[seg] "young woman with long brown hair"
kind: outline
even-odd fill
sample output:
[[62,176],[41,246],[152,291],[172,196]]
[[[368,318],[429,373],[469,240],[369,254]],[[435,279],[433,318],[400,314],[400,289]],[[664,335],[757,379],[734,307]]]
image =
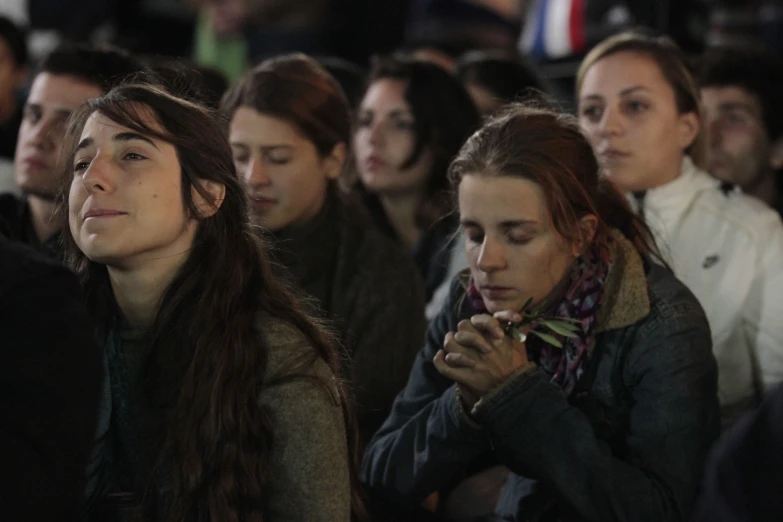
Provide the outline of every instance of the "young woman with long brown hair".
[[428,303],[446,278],[457,223],[453,215],[447,172],[449,164],[465,141],[480,126],[480,116],[469,94],[456,78],[437,65],[401,56],[389,56],[377,58],[371,71],[367,90],[358,109],[353,139],[358,179],[354,185],[355,192],[361,196],[380,230],[403,246],[412,256],[425,284]]
[[314,300],[314,309],[334,323],[345,348],[342,371],[354,388],[361,439],[367,443],[386,417],[396,394],[403,388],[426,329],[423,290],[413,263],[395,243],[375,229],[360,207],[342,194],[337,184],[349,155],[351,112],[340,86],[316,61],[302,54],[291,54],[267,60],[245,75],[223,98],[222,108],[229,120],[229,139],[236,168],[250,199],[252,217],[267,238],[275,266],[282,266],[301,290]]
[[606,521],[611,520],[687,521],[707,452],[719,428],[715,362],[711,354],[709,325],[697,299],[665,268],[651,261],[658,253],[649,231],[610,182],[600,176],[597,160],[573,117],[540,108],[513,106],[471,136],[449,169],[456,190],[470,270],[453,282],[449,301],[434,321],[406,388],[397,398],[392,413],[369,446],[364,459],[364,481],[392,505],[413,508],[434,493],[439,493],[439,511],[446,519],[461,520],[490,515],[500,520]]
[[205,109],[150,86],[126,85],[90,102],[73,116],[63,149],[63,167],[70,179],[63,201],[68,227],[66,245],[70,265],[80,277],[106,349],[107,379],[99,424],[99,437],[89,474],[88,497],[92,505],[113,492],[137,492],[147,509],[168,521],[348,520],[351,510],[350,450],[352,433],[341,386],[334,376],[338,366],[331,337],[299,309],[290,292],[272,276],[263,248],[249,222],[244,191],[236,176],[230,149],[217,120]]

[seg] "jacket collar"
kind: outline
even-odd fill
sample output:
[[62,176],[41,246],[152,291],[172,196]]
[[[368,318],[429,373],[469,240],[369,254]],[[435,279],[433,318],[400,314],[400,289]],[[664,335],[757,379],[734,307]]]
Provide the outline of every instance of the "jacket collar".
[[605,284],[603,303],[598,313],[596,333],[619,329],[629,326],[645,318],[650,313],[650,307],[646,275],[643,261],[636,249],[619,231],[613,229],[612,234],[614,241],[612,251],[612,265]]
[[674,206],[679,207],[685,207],[692,201],[697,194],[704,190],[710,190],[718,187],[720,182],[696,166],[689,156],[684,156],[680,175],[669,183],[646,191],[645,200],[645,209],[657,209]]

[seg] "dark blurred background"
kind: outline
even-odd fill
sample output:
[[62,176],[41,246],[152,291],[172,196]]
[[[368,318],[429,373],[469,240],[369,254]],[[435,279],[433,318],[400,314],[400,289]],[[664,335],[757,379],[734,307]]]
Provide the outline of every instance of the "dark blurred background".
[[362,68],[373,54],[401,49],[415,52],[449,66],[465,52],[476,49],[492,49],[522,53],[539,65],[541,74],[559,90],[568,92],[579,60],[592,44],[616,31],[635,25],[649,26],[673,36],[686,51],[695,53],[710,45],[732,41],[755,41],[779,53],[782,46],[783,4],[778,0],[423,0],[0,0],[0,13],[30,29],[31,63],[61,40],[113,44],[155,59],[178,58],[221,71],[231,82],[248,67],[268,56],[290,51],[340,58]]

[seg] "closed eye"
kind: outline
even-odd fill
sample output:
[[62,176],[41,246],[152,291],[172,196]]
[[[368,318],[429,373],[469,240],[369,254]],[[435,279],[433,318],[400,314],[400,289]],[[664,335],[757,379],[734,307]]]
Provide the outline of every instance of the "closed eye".
[[528,243],[533,239],[529,237],[521,237],[509,236],[509,240],[512,244],[519,245],[524,245]]
[[292,160],[290,151],[273,151],[264,154],[264,159],[270,163],[274,165],[283,165],[287,164]]
[[470,242],[479,244],[483,242],[484,236],[483,232],[478,230],[465,228],[464,232],[466,239]]

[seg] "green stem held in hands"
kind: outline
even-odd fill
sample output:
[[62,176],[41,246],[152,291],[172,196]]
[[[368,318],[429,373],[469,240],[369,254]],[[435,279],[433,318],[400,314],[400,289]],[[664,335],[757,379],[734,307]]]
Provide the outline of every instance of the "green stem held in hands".
[[[526,337],[520,333],[525,326],[530,326],[529,332],[549,344],[559,348],[563,347],[561,342],[553,333],[563,337],[573,338],[578,336],[578,333],[581,329],[581,322],[576,319],[546,316],[542,312],[544,303],[528,310],[533,300],[531,296],[521,309],[522,321],[518,323],[507,323],[505,326],[506,333],[516,340],[524,339]],[[553,332],[549,334],[545,329]]]

